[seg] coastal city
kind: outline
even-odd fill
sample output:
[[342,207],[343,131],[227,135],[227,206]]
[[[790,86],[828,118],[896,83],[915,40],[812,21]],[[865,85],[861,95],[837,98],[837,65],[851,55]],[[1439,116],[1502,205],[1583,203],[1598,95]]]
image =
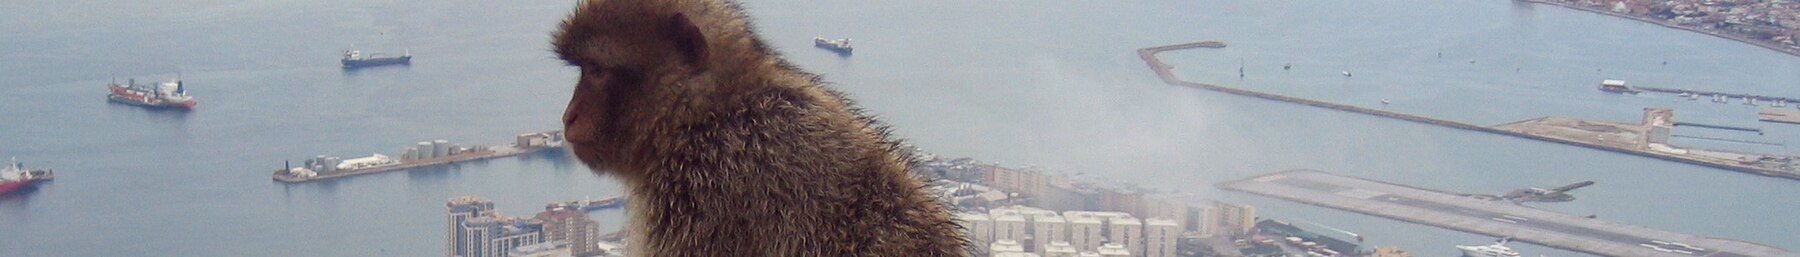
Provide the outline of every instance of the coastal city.
[[[955,216],[979,256],[1006,257],[1069,257],[1326,256],[1410,257],[1414,255],[1399,247],[1364,245],[1365,235],[1319,223],[1286,221],[1259,216],[1256,206],[1221,202],[1196,195],[1162,191],[1088,177],[1036,170],[1004,167],[967,158],[945,159],[914,149],[922,163],[912,173],[935,182],[932,190],[954,207]],[[1754,244],[1666,232],[1534,209],[1518,204],[1522,201],[1567,201],[1573,198],[1562,193],[1593,183],[1588,182],[1551,189],[1520,190],[1504,196],[1443,193],[1325,174],[1317,171],[1296,170],[1220,184],[1225,189],[1248,192],[1477,233],[1511,235],[1497,238],[1493,244],[1477,242],[1453,247],[1468,257],[1525,256],[1507,246],[1508,241],[1526,240],[1555,247],[1614,256],[1790,256],[1794,253]],[[544,211],[530,217],[509,217],[494,211],[494,202],[473,195],[448,200],[446,242],[451,256],[480,257],[629,256],[629,235],[622,230],[603,234],[584,212],[619,207],[621,199],[548,203]],[[1323,195],[1342,199],[1307,196],[1306,190],[1322,190]],[[1565,199],[1524,199],[1525,195],[1560,197]],[[1374,198],[1389,198],[1368,203],[1355,202]],[[1296,179],[1309,181],[1268,183]]]
[[[1013,257],[1039,256],[1052,257],[1103,256],[1107,257],[1246,256],[1364,256],[1397,257],[1411,256],[1404,250],[1389,246],[1361,247],[1362,235],[1310,223],[1311,231],[1289,222],[1258,217],[1254,206],[1223,203],[1190,195],[1160,192],[1126,184],[1113,184],[1033,170],[1002,167],[965,158],[945,159],[926,154],[913,174],[937,181],[931,190],[942,193],[941,198],[955,207],[957,220],[980,256]],[[629,235],[621,231],[602,233],[586,212],[613,209],[625,204],[612,197],[604,203],[583,204],[595,201],[553,202],[545,205],[544,211],[528,217],[507,216],[495,211],[495,202],[475,195],[450,198],[446,204],[446,256],[483,257],[628,256]],[[1471,249],[1506,250],[1502,244],[1466,246]]]
[[1529,0],[1533,2],[1552,4],[1600,13],[1641,20],[1675,28],[1686,29],[1752,44],[1794,55],[1800,55],[1800,4],[1786,0]]
[[[829,2],[774,0],[731,4],[756,21],[756,46],[825,88],[858,116],[871,117],[890,153],[907,156],[909,175],[945,206],[972,257],[1500,257],[1607,256],[1654,257],[1800,257],[1796,196],[1800,190],[1800,57],[1800,0],[1531,0],[1343,2],[1241,1],[1066,2],[1050,5],[1009,1]],[[0,256],[316,256],[615,257],[651,255],[632,233],[655,228],[634,218],[662,205],[642,198],[642,183],[594,166],[581,130],[566,134],[588,70],[566,63],[545,39],[567,24],[569,2],[211,2],[158,0],[121,3],[54,2],[17,4],[19,18],[0,20],[10,31],[0,70],[0,176]]]

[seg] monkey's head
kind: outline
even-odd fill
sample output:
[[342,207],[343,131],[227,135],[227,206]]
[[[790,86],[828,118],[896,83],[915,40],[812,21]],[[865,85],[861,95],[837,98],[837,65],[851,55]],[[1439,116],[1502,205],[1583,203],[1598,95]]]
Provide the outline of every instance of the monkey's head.
[[763,81],[751,74],[766,74],[782,65],[754,34],[735,3],[715,0],[588,0],[581,3],[553,36],[555,51],[568,65],[580,67],[580,76],[563,118],[565,133],[575,155],[590,167],[628,177],[635,174],[624,174],[648,164],[654,149],[646,148],[669,142],[657,142],[661,134],[678,128],[679,124],[716,108],[719,96],[745,84],[763,84],[749,81]]

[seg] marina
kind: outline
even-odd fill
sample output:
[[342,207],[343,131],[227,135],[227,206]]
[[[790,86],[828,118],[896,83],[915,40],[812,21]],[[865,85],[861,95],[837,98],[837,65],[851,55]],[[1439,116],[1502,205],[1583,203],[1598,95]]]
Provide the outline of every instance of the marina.
[[1601,91],[1630,94],[1637,94],[1645,92],[1672,94],[1692,100],[1702,97],[1707,97],[1718,103],[1728,103],[1735,99],[1746,105],[1757,106],[1759,102],[1767,102],[1774,108],[1786,107],[1788,103],[1800,102],[1800,98],[1760,95],[1744,93],[1733,93],[1713,91],[1669,88],[1627,85],[1625,81],[1619,80],[1603,80],[1599,88]]
[[[1787,250],[1754,243],[1673,232],[1554,212],[1514,204],[1479,199],[1416,187],[1335,175],[1315,170],[1291,170],[1220,183],[1221,188],[1325,207],[1497,237],[1505,237],[1520,241],[1563,249],[1608,256],[1800,256]],[[1640,245],[1671,245],[1675,243],[1694,247],[1682,253],[1664,246],[1648,247]]]
[[396,160],[380,153],[358,158],[342,159],[338,157],[321,155],[307,160],[298,168],[289,164],[273,173],[273,179],[280,182],[295,183],[332,179],[385,172],[452,164],[462,162],[534,153],[545,150],[560,149],[564,140],[560,131],[519,134],[514,143],[506,145],[482,146],[471,146],[467,147],[451,144],[446,140],[423,141],[412,147],[408,147],[399,154],[400,159]]

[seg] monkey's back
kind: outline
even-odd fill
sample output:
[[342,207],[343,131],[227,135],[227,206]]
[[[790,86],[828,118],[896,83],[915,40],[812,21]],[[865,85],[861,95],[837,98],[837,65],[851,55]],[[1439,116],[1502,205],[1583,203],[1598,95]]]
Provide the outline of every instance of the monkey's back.
[[914,163],[886,138],[886,129],[861,116],[834,94],[814,85],[794,87],[771,87],[752,90],[731,102],[747,103],[744,107],[722,110],[717,118],[682,125],[669,134],[669,151],[659,153],[664,162],[648,166],[641,186],[634,186],[635,202],[654,205],[634,209],[638,234],[646,236],[641,256],[961,256],[967,254],[965,243],[943,204],[926,190],[924,183],[907,172]]

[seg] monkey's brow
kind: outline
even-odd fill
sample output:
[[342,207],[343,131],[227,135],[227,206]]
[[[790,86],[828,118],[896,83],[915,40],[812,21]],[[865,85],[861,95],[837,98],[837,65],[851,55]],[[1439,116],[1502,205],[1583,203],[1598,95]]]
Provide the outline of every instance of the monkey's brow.
[[559,51],[557,54],[557,59],[563,61],[564,64],[570,66],[580,66],[580,60],[575,59],[563,54]]

